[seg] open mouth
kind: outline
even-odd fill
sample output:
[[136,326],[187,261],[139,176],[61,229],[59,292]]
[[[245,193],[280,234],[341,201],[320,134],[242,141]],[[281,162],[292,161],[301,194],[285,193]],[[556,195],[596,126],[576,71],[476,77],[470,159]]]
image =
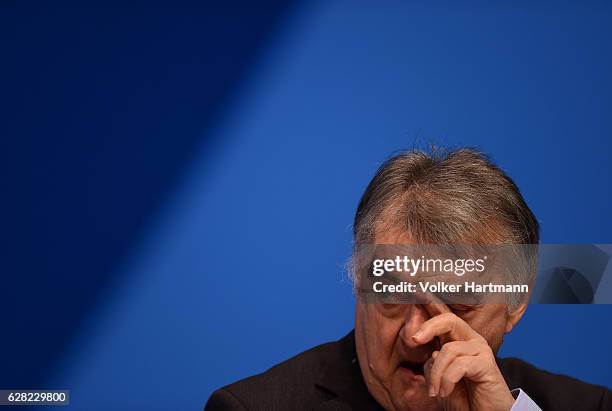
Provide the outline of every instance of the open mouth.
[[413,374],[418,375],[423,375],[423,369],[424,363],[415,362],[407,361],[402,361],[399,366],[401,368],[406,369],[412,372]]

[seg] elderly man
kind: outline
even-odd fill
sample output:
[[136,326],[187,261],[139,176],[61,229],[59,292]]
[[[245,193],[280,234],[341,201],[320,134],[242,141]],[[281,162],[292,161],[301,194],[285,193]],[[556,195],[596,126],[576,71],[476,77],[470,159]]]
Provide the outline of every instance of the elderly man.
[[[214,392],[204,410],[505,410],[612,410],[612,393],[607,389],[543,371],[517,359],[500,359],[496,357],[505,333],[509,333],[525,313],[526,303],[456,304],[427,301],[400,304],[368,303],[366,295],[358,292],[355,317],[355,329],[339,341],[321,345],[298,355],[260,374],[237,382]],[[355,250],[364,245],[535,244],[539,243],[539,225],[513,181],[479,152],[468,148],[453,151],[426,153],[418,151],[404,152],[389,159],[379,169],[361,198],[354,220],[354,236]],[[353,273],[359,283],[360,274]]]

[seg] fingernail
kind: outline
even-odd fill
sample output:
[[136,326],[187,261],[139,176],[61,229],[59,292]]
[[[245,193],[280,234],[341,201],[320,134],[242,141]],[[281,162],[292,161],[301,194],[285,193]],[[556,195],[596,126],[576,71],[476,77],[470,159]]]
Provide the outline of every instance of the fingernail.
[[414,334],[412,338],[414,339],[418,339],[421,338],[421,337],[423,333],[420,329],[419,331],[418,331]]
[[436,393],[435,394],[435,389],[433,386],[429,388],[429,396],[431,397],[435,397]]

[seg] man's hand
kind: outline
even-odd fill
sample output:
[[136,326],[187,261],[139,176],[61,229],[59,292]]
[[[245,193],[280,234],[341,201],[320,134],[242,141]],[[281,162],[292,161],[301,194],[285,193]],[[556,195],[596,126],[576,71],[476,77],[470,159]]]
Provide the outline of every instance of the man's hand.
[[496,411],[507,411],[511,409],[514,399],[496,363],[494,355],[486,340],[474,330],[463,320],[451,312],[445,304],[428,304],[424,306],[432,317],[424,323],[412,338],[414,342],[420,345],[426,344],[438,338],[441,345],[440,351],[434,351],[431,358],[424,365],[424,373],[429,386],[429,395],[438,397],[445,410]]

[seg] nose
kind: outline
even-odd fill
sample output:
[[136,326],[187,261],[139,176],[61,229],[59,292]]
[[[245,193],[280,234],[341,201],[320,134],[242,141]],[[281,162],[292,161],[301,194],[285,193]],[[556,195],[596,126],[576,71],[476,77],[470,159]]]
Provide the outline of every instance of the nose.
[[419,346],[413,341],[412,336],[416,333],[423,323],[430,318],[429,314],[421,304],[409,305],[409,309],[406,311],[404,323],[400,331],[400,337],[404,343],[410,348],[415,348]]

